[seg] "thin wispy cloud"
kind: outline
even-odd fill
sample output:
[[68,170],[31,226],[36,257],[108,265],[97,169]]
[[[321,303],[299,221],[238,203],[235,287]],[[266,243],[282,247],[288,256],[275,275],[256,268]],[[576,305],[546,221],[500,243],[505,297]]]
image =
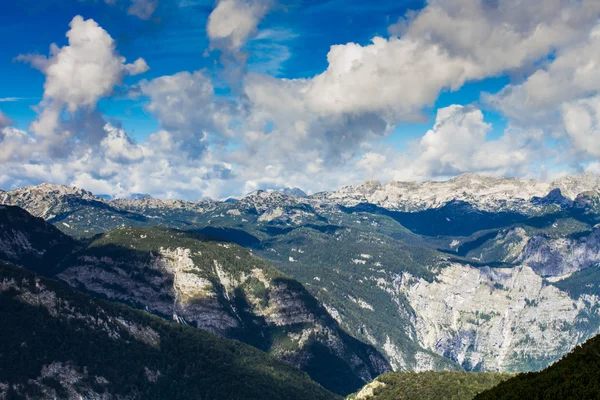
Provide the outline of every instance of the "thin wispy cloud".
[[0,99],[0,103],[13,102],[15,102],[27,100],[35,100],[32,98],[14,97],[1,97]]

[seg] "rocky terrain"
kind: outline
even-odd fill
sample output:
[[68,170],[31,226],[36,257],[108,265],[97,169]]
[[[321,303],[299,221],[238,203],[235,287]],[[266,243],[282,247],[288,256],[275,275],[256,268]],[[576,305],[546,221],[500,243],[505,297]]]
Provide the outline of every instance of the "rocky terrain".
[[[5,203],[18,204],[39,214],[40,204],[52,204],[54,209],[73,210],[60,213],[50,212],[46,219],[64,232],[80,237],[120,229],[93,241],[61,275],[63,279],[108,297],[149,309],[156,313],[217,332],[224,329],[233,332],[246,324],[239,302],[246,304],[259,332],[265,332],[265,326],[279,326],[275,316],[287,307],[259,295],[264,287],[278,294],[280,286],[264,271],[266,282],[253,267],[231,275],[229,262],[215,256],[201,256],[188,245],[166,245],[169,238],[162,237],[149,249],[141,238],[148,233],[121,226],[142,227],[160,226],[179,229],[195,235],[236,243],[232,253],[245,260],[250,251],[302,285],[341,329],[333,334],[318,323],[320,313],[309,314],[294,306],[294,314],[321,343],[335,343],[346,334],[374,346],[396,371],[450,370],[489,371],[522,371],[542,369],[599,331],[598,282],[600,178],[590,174],[545,182],[466,175],[444,182],[404,183],[367,182],[332,192],[303,196],[300,192],[258,191],[235,200],[191,202],[145,198],[134,200],[92,200],[71,188],[25,188],[0,195]],[[115,233],[124,234],[123,239],[133,258],[145,254],[139,263],[120,266],[102,259]],[[284,355],[287,341],[301,349],[306,334],[287,328],[286,340],[274,339],[271,346],[257,339],[258,347]],[[374,373],[364,355],[351,369],[362,379]],[[301,350],[298,356],[282,356],[302,366]],[[202,301],[185,302],[191,296],[202,297]],[[209,274],[188,274],[196,268]]]

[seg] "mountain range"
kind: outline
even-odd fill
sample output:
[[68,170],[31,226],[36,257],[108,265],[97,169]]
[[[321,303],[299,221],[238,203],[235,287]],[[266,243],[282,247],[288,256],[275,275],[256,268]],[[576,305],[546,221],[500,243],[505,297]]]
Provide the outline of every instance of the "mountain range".
[[257,191],[238,199],[196,202],[143,198],[107,200],[82,189],[45,184],[0,193],[0,203],[11,207],[0,208],[0,259],[62,282],[90,297],[119,302],[171,321],[249,344],[301,369],[326,389],[345,396],[387,371],[452,371],[517,373],[545,369],[578,345],[600,333],[600,231],[600,177],[587,173],[550,182],[465,175],[443,182],[368,182],[334,191],[310,195],[297,191]]

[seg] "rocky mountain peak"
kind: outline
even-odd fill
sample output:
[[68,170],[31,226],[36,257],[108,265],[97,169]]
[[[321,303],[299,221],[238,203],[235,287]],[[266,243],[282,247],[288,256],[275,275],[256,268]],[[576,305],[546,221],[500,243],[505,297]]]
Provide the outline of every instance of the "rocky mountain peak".
[[283,193],[285,193],[283,194],[294,196],[304,198],[309,196],[304,192],[304,191],[299,188],[295,187],[296,188],[284,188],[279,191]]
[[543,205],[557,205],[561,207],[570,207],[573,202],[572,200],[563,196],[562,192],[560,188],[555,188],[550,191],[546,196],[542,197],[533,197],[531,201],[533,204],[542,206]]

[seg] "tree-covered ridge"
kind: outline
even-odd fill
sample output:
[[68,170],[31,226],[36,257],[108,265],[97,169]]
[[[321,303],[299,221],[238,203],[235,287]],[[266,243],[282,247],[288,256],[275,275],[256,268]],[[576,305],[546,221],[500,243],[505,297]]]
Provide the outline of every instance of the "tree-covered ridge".
[[182,325],[170,323],[146,313],[128,307],[99,300],[77,292],[63,284],[5,264],[0,264],[0,318],[2,322],[0,348],[0,397],[13,398],[75,398],[79,395],[90,398],[165,399],[336,399],[335,395],[328,392],[292,366],[240,342],[222,339],[209,333]]
[[596,336],[579,346],[559,361],[540,372],[520,374],[477,396],[476,400],[519,400],[523,399],[540,400],[600,399],[600,336]]
[[509,374],[493,373],[475,373],[456,371],[447,371],[439,372],[429,371],[417,373],[391,373],[383,375],[367,385],[358,393],[350,396],[347,400],[466,400],[470,400],[479,393],[511,377]]

